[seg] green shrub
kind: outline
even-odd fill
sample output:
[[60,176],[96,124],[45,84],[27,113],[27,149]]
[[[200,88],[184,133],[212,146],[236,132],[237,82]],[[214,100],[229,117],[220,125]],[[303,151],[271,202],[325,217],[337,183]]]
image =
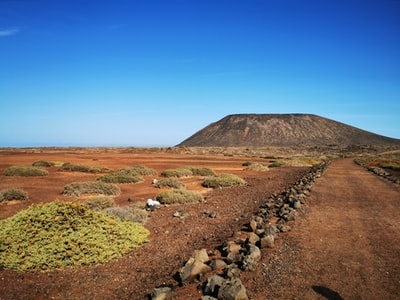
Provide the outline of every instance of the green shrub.
[[119,171],[117,171],[117,172],[105,174],[96,179],[99,181],[110,183],[136,183],[142,181],[143,179],[140,175],[136,174],[123,173]]
[[24,191],[21,189],[15,189],[9,188],[11,189],[4,189],[0,191],[0,202],[6,201],[17,200],[24,200],[28,199],[28,194]]
[[246,170],[255,171],[268,171],[269,169],[270,168],[266,165],[262,163],[256,162],[248,162],[250,163],[246,164]]
[[113,184],[99,181],[95,181],[91,182],[76,182],[65,185],[61,194],[69,196],[74,196],[78,197],[84,194],[93,194],[110,195],[108,196],[115,195],[119,195],[121,191],[119,187]]
[[275,161],[271,161],[269,165],[270,168],[274,168],[283,166],[284,165],[286,164],[282,161],[274,160]]
[[139,165],[135,165],[128,167],[117,170],[120,172],[127,172],[133,174],[137,174],[145,176],[148,175],[157,175],[157,171],[151,168]]
[[193,174],[192,170],[190,168],[186,167],[182,167],[180,168],[172,169],[168,169],[161,172],[161,176],[166,177],[178,177],[192,176]]
[[169,178],[165,179],[162,179],[157,181],[154,185],[155,187],[159,188],[166,187],[180,189],[185,189],[185,185],[184,183],[173,178]]
[[212,176],[216,175],[215,171],[209,168],[205,167],[200,167],[202,168],[196,167],[187,167],[193,172],[191,173],[195,176]]
[[218,174],[218,175],[205,178],[205,179],[202,184],[203,186],[209,188],[228,187],[238,185],[242,185],[246,183],[243,179],[233,174],[229,174],[221,173],[223,174]]
[[92,196],[85,201],[85,203],[90,209],[98,211],[114,206],[115,203],[113,198],[109,196]]
[[48,171],[37,167],[31,166],[10,166],[12,167],[8,167],[4,172],[4,175],[9,176],[45,176],[49,174],[49,172]]
[[37,167],[51,167],[55,165],[55,163],[53,162],[42,160],[38,160],[40,161],[36,161],[32,163],[32,166]]
[[172,189],[174,190],[166,190],[161,192],[156,196],[156,200],[163,204],[174,204],[178,203],[181,204],[193,202],[202,201],[203,197],[200,193],[184,190]]
[[101,212],[90,210],[84,204],[55,201],[47,204],[33,205],[10,218],[0,221],[0,268],[27,271],[47,270],[59,268],[103,263],[122,256],[132,250],[136,249],[148,240],[149,231],[139,224],[131,222],[125,222]]
[[83,165],[77,164],[67,163],[63,163],[59,170],[64,171],[83,172],[90,173],[94,173],[107,172],[112,170],[110,168],[102,167],[96,167]]
[[304,166],[308,167],[311,166],[316,165],[319,163],[315,159],[307,157],[294,157],[296,158],[292,158],[292,159],[290,162],[291,165],[294,166]]
[[109,207],[104,209],[103,211],[107,214],[114,216],[120,219],[120,220],[134,222],[138,223],[143,224],[145,223],[148,217],[148,212],[145,210],[134,206],[132,207],[126,206],[124,207]]
[[381,164],[380,162],[380,167],[386,169],[390,169],[396,171],[400,171],[400,163],[396,162],[382,162]]

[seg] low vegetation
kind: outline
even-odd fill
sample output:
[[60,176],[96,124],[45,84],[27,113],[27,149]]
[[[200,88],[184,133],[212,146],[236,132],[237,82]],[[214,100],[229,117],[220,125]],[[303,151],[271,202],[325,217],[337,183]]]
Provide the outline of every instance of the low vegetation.
[[38,167],[30,166],[10,166],[4,171],[4,175],[9,176],[27,176],[25,177],[34,176],[45,176],[49,174],[49,172],[48,171]]
[[269,170],[269,166],[263,163],[257,162],[246,162],[242,165],[246,167],[245,170],[256,171],[267,171]]
[[368,156],[360,157],[355,160],[360,164],[368,165],[370,167],[379,167],[385,169],[393,170],[396,171],[400,171],[400,154],[385,154],[387,155]]
[[42,160],[38,160],[40,161],[36,161],[32,163],[32,166],[37,167],[50,167],[55,166],[55,162],[53,162]]
[[269,163],[268,167],[271,168],[275,168],[280,167],[285,165],[286,164],[282,161],[278,160],[273,160]]
[[106,167],[97,167],[84,165],[78,164],[67,163],[63,163],[60,168],[59,170],[62,171],[84,172],[89,173],[94,173],[107,172],[111,171],[111,169]]
[[212,176],[205,178],[202,184],[204,187],[211,188],[229,187],[237,185],[242,185],[246,183],[243,179],[233,174],[222,173],[215,176]]
[[120,188],[114,184],[100,181],[90,181],[88,182],[76,182],[66,185],[63,189],[62,194],[68,196],[73,196],[78,197],[82,195],[88,194],[92,194],[109,195],[107,196],[115,195],[119,195],[121,192]]
[[179,189],[185,189],[185,187],[186,187],[184,183],[173,178],[168,178],[164,179],[161,179],[157,181],[152,185],[157,188],[161,188],[165,187]]
[[307,167],[316,165],[320,162],[315,159],[310,157],[293,157],[289,162],[288,160],[288,164],[292,165],[290,166]]
[[154,169],[148,168],[144,166],[139,165],[135,165],[129,167],[121,168],[114,172],[103,175],[96,180],[111,183],[136,183],[144,180],[142,176],[151,175],[155,175],[158,173]]
[[193,174],[192,170],[190,168],[186,167],[179,167],[181,168],[169,169],[165,170],[161,172],[161,176],[166,177],[177,177],[177,178],[181,177],[192,176]]
[[100,211],[107,208],[112,207],[115,205],[115,202],[113,198],[109,196],[91,196],[93,197],[89,197],[85,202],[85,203],[88,207],[88,208],[93,210]]
[[173,169],[169,169],[165,170],[161,173],[161,176],[166,177],[176,177],[197,176],[212,176],[216,174],[215,171],[209,168],[205,167],[195,167],[188,166],[184,167],[181,167]]
[[105,174],[96,179],[100,181],[108,183],[136,183],[141,181],[144,179],[138,174],[132,174],[118,171],[111,173]]
[[97,211],[101,211],[109,215],[119,218],[120,220],[134,222],[144,224],[148,218],[148,214],[146,210],[138,205],[120,207],[115,205],[115,201],[114,201],[113,197],[107,196],[94,196],[87,199],[84,203],[90,209]]
[[152,175],[157,175],[157,171],[154,169],[150,168],[140,165],[134,165],[132,166],[123,168],[118,170],[119,172],[123,173],[127,172],[126,173],[136,174],[145,176]]
[[144,209],[136,206],[127,206],[121,207],[117,206],[115,207],[110,207],[106,208],[102,211],[106,213],[106,214],[111,215],[118,218],[123,221],[128,221],[143,224],[147,221],[148,216],[148,212]]
[[204,167],[187,167],[192,171],[192,175],[197,176],[212,176],[216,175],[215,171],[210,168]]
[[77,203],[55,201],[47,204],[33,205],[10,218],[0,221],[0,268],[27,271],[48,270],[67,267],[73,267],[92,264],[104,263],[122,256],[128,252],[139,247],[148,240],[149,231],[137,223],[123,221],[119,219],[106,214],[88,209],[86,205]]
[[28,199],[28,195],[24,190],[20,189],[15,189],[12,188],[8,189],[4,189],[0,191],[0,203],[4,201],[21,200],[26,200]]
[[172,190],[166,190],[161,192],[156,196],[156,200],[163,204],[181,204],[195,202],[201,201],[203,200],[203,196],[199,193],[191,191],[184,190],[178,189],[174,189]]

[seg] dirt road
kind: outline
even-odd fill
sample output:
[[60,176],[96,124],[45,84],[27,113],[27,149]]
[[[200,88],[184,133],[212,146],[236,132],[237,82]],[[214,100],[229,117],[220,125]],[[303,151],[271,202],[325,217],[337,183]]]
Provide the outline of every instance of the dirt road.
[[350,159],[334,161],[314,185],[306,207],[290,234],[282,236],[278,245],[264,260],[257,282],[249,278],[245,284],[252,299],[400,299],[400,187],[370,173],[350,160]]

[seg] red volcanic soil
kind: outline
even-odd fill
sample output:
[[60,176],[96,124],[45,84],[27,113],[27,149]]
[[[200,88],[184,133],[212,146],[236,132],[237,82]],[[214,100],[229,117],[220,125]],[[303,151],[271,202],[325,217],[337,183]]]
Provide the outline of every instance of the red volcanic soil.
[[[267,160],[236,156],[179,154],[158,151],[125,153],[117,151],[75,149],[53,150],[52,149],[0,151],[0,188],[22,188],[29,193],[29,200],[18,203],[0,205],[0,219],[6,218],[34,203],[76,199],[60,195],[63,187],[70,182],[94,180],[100,175],[71,172],[60,172],[57,167],[49,168],[50,174],[44,177],[12,177],[2,175],[4,170],[10,165],[28,165],[37,160],[44,160],[116,168],[137,164],[156,169],[159,175],[165,169],[186,166],[202,166],[211,168],[220,173],[225,172],[237,174],[247,181],[247,185],[233,188],[212,190],[201,188],[201,177],[189,177],[183,179],[189,190],[201,191],[206,197],[205,201],[192,204],[167,206],[149,213],[149,219],[144,226],[151,231],[149,243],[123,257],[106,264],[46,272],[26,273],[9,270],[0,270],[0,299],[147,299],[153,288],[162,284],[173,285],[175,299],[200,299],[201,295],[197,284],[190,284],[180,287],[175,275],[194,250],[205,248],[210,251],[217,248],[227,239],[238,233],[250,220],[252,215],[272,193],[278,193],[301,177],[308,170],[303,167],[283,167],[271,169],[267,172],[245,171],[241,163],[251,160],[267,162]],[[400,294],[400,248],[397,242],[400,238],[400,216],[399,212],[400,186],[373,175],[348,159],[333,162],[316,182],[307,201],[292,224],[292,232],[278,234],[275,248],[262,251],[262,260],[258,269],[253,272],[242,272],[241,279],[251,299],[398,299]],[[117,206],[130,205],[129,198],[136,202],[145,202],[147,198],[154,198],[159,191],[151,185],[151,180],[160,176],[146,176],[143,182],[136,184],[120,184],[122,194],[115,198]],[[182,219],[172,216],[178,210],[184,210],[188,215]],[[216,212],[216,218],[210,218],[207,212]]]

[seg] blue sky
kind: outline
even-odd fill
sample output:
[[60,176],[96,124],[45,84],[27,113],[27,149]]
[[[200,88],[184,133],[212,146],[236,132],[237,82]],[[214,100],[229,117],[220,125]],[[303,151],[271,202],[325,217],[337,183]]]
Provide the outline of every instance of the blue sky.
[[400,139],[400,1],[396,0],[313,0],[228,0],[111,1],[71,0],[0,0],[0,147],[57,146],[174,146],[209,124],[233,113],[312,113],[383,135]]

